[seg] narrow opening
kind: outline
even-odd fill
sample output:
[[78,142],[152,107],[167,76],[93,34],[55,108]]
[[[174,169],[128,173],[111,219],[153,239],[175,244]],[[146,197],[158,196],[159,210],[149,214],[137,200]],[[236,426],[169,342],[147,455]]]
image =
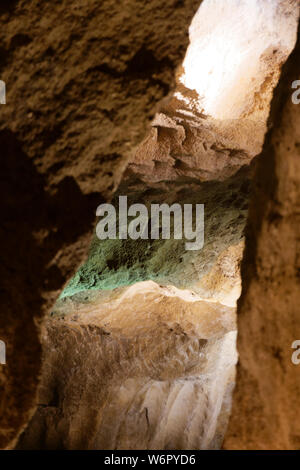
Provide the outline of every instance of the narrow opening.
[[[157,449],[217,449],[221,447],[229,418],[237,358],[236,343],[236,303],[241,291],[240,265],[244,246],[244,235],[251,184],[257,156],[262,148],[271,98],[283,64],[292,50],[296,39],[297,15],[288,2],[250,0],[224,2],[204,0],[190,25],[190,44],[183,63],[177,74],[177,87],[172,97],[163,103],[155,117],[148,135],[135,151],[109,207],[102,205],[88,258],[62,292],[45,324],[43,337],[44,361],[37,412],[19,441],[19,448]],[[152,208],[163,204],[166,211],[158,220],[157,231],[152,231]],[[183,218],[188,206],[192,207],[191,220]]]

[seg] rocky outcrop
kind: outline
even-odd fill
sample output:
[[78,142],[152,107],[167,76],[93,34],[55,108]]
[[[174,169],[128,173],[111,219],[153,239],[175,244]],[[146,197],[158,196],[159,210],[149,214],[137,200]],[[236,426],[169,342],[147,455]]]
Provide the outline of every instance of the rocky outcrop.
[[230,398],[234,380],[236,356],[235,339],[235,309],[211,302],[204,301],[189,291],[182,291],[172,287],[161,287],[149,280],[130,287],[108,291],[86,291],[72,298],[66,298],[58,302],[51,319],[46,322],[43,335],[44,353],[42,380],[38,400],[38,409],[19,443],[19,449],[210,449],[219,448],[222,442],[230,410]]
[[[64,290],[45,327],[43,370],[39,395],[39,408],[20,440],[19,448],[150,449],[157,448],[202,449],[217,448],[221,446],[229,415],[236,357],[235,342],[235,302],[240,292],[239,266],[243,249],[243,232],[246,221],[250,182],[256,163],[255,156],[261,149],[271,93],[279,73],[280,62],[291,50],[282,46],[280,61],[278,54],[267,60],[273,76],[268,82],[266,67],[259,68],[257,80],[240,106],[243,111],[239,116],[221,120],[200,109],[201,97],[181,83],[182,72],[179,72],[177,89],[172,99],[164,104],[152,123],[152,130],[131,158],[112,202],[117,208],[119,195],[127,195],[127,205],[143,202],[149,210],[152,203],[185,204],[203,203],[205,207],[204,247],[194,252],[186,252],[184,240],[116,239],[100,240],[94,237],[88,258]],[[255,111],[252,105],[256,98],[258,82],[265,80],[268,84],[260,94],[260,105]],[[297,22],[290,4],[286,4],[285,27]],[[264,36],[256,57],[259,65],[265,64]],[[290,47],[295,34],[295,29],[289,33]],[[275,14],[282,15],[280,8]]]
[[215,0],[205,0],[194,17],[190,29],[190,45],[183,63],[184,71],[181,80],[187,88],[196,90],[200,98],[198,107],[211,116],[216,119],[224,121],[235,119],[247,119],[258,125],[266,123],[269,112],[269,106],[273,89],[279,78],[281,66],[286,60],[295,42],[295,32],[299,2],[295,0],[281,0],[269,1],[259,0],[245,1],[233,0],[222,2]]
[[[182,67],[178,69],[175,94],[162,102],[147,138],[143,140],[148,121],[155,115],[155,103],[173,89],[175,70],[187,45],[187,28],[199,2],[187,1],[147,2],[89,2],[83,6],[77,2],[6,2],[0,7],[2,75],[9,93],[0,121],[0,140],[8,155],[3,166],[3,196],[6,202],[3,227],[1,275],[4,280],[0,335],[7,343],[7,364],[0,372],[1,402],[0,447],[12,446],[29,419],[33,418],[21,438],[17,448],[73,449],[128,448],[220,448],[229,416],[236,358],[235,339],[235,303],[240,291],[240,262],[242,254],[250,185],[264,139],[269,103],[282,66],[294,44],[299,8],[298,0],[226,2],[216,24],[216,0],[205,0],[190,28],[191,43]],[[233,413],[225,448],[283,447],[299,447],[298,424],[292,425],[284,385],[288,383],[288,397],[295,403],[296,380],[284,348],[291,336],[281,329],[282,311],[286,311],[289,332],[297,333],[296,309],[297,171],[296,153],[298,148],[295,108],[281,106],[282,124],[267,140],[259,165],[249,222],[243,273],[243,293],[239,306],[239,349],[241,356]],[[122,193],[128,196],[128,203],[205,203],[204,249],[187,252],[183,240],[92,240],[88,257],[73,277],[73,268],[84,256],[97,205],[110,199],[115,204]],[[41,328],[41,321],[67,278],[72,277]],[[277,116],[273,108],[269,128]],[[274,96],[284,102],[279,88]],[[19,240],[10,235],[21,232]],[[40,387],[36,396],[40,371]]]
[[[224,23],[221,28],[214,18],[215,0],[207,0],[199,9],[190,28],[191,42],[184,61],[184,69],[178,70],[176,90],[172,98],[164,102],[159,113],[155,115],[150,133],[138,147],[126,168],[112,202],[117,208],[119,195],[127,195],[129,204],[142,203],[149,207],[151,203],[169,203],[192,204],[201,203],[205,205],[205,245],[200,251],[186,252],[183,241],[167,240],[111,240],[99,241],[95,236],[87,261],[79,270],[61,295],[71,295],[85,289],[109,289],[149,279],[186,288],[191,288],[203,297],[209,297],[211,293],[205,291],[206,280],[202,280],[228,248],[241,244],[246,219],[250,182],[255,165],[255,157],[262,147],[272,91],[278,79],[281,64],[285,61],[295,42],[298,13],[295,1],[264,2],[257,0],[240,4],[233,2],[234,13],[230,15],[230,3],[223,7]],[[222,54],[234,61],[236,68],[226,68],[226,62],[221,63],[224,82],[214,89],[214,113],[199,91],[188,89],[185,84],[190,84],[191,74],[196,83],[210,83],[210,72],[217,74]],[[215,68],[209,72],[205,60],[213,49],[216,54]],[[246,12],[248,7],[248,14],[259,12],[263,15],[258,22],[249,21]],[[195,76],[189,61],[192,56],[196,72],[202,59],[204,71]],[[234,95],[234,106],[229,108],[230,92],[239,88],[239,92]],[[237,17],[242,19],[233,36],[231,30]],[[245,32],[239,45],[236,35],[240,35],[244,26]],[[245,61],[250,61],[251,65],[245,76]],[[211,91],[209,87],[203,91],[209,99]],[[206,30],[211,21],[214,34]],[[241,252],[236,259],[231,256],[233,264],[237,264]],[[254,107],[258,94],[261,101]],[[226,116],[221,115],[225,109]]]
[[[112,201],[116,208],[120,207],[118,195],[128,194],[127,203],[128,207],[136,202],[145,204],[150,215],[152,203],[166,203],[170,206],[174,203],[179,203],[184,214],[184,204],[204,204],[204,247],[200,250],[186,250],[184,238],[178,240],[171,234],[170,239],[162,239],[154,240],[150,238],[133,240],[129,237],[123,240],[115,239],[100,240],[95,236],[91,245],[88,259],[81,267],[63,291],[61,297],[71,296],[78,292],[85,290],[110,289],[133,284],[137,282],[151,279],[160,283],[174,285],[180,288],[190,288],[203,297],[207,298],[211,297],[211,290],[202,287],[201,280],[208,274],[215,264],[219,256],[231,247],[242,243],[247,214],[251,170],[245,166],[237,174],[223,182],[216,181],[201,183],[190,181],[169,183],[159,182],[156,187],[141,189],[145,186],[136,179],[126,181],[121,186],[116,196]],[[236,257],[240,259],[240,253],[232,251],[231,257],[232,263],[236,262]],[[239,270],[235,271],[235,278],[239,279]]]
[[299,295],[299,285],[300,177],[300,105],[292,103],[292,82],[300,78],[299,56],[300,52],[300,40],[298,35],[297,45],[284,68],[280,83],[275,93],[270,120],[274,125],[267,136],[263,151],[258,160],[258,167],[249,212],[246,240],[246,249],[242,267],[242,294],[238,304],[238,341],[239,363],[236,390],[234,394],[232,415],[224,446],[229,449],[299,449],[300,443],[299,398],[299,382],[300,366],[292,363],[292,343],[300,338]]
[[84,2],[67,0],[46,2],[20,0],[16,1],[2,1],[0,7],[0,74],[7,86],[7,104],[0,109],[0,143],[2,155],[1,178],[1,199],[4,204],[1,215],[1,291],[0,338],[7,344],[7,364],[0,369],[0,448],[11,445],[34,411],[36,389],[41,363],[41,349],[39,335],[39,321],[52,304],[61,289],[83,258],[92,230],[96,206],[114,191],[131,151],[142,139],[157,102],[172,89],[176,68],[182,61],[188,42],[188,26],[201,0],[166,0],[162,9],[160,2],[135,0],[114,2],[109,0]]

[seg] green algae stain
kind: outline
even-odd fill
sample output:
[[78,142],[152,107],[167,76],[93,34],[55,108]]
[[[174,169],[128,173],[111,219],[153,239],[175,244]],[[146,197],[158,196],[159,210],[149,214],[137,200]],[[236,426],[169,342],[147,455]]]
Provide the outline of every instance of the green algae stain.
[[160,277],[167,275],[168,272],[174,270],[175,265],[180,262],[180,257],[184,249],[184,244],[182,240],[160,240],[150,243],[149,240],[110,240],[100,241],[95,237],[92,243],[89,256],[85,264],[81,266],[75,275],[60,295],[60,298],[71,296],[79,292],[86,290],[108,290],[129,285],[146,280],[156,280]]
[[[243,189],[248,176],[240,172],[223,182],[213,182],[201,183],[197,191],[191,191],[188,187],[180,197],[181,204],[188,203],[205,203],[205,237],[203,250],[194,251],[185,251],[185,240],[164,239],[154,240],[134,240],[130,239],[122,240],[117,239],[99,240],[95,234],[91,244],[87,261],[82,265],[60,295],[60,299],[88,290],[109,290],[147,280],[169,283],[184,288],[198,282],[201,277],[210,269],[218,255],[229,246],[239,243],[243,236],[247,212],[248,190]],[[145,202],[146,196],[135,195],[135,201]],[[169,193],[165,193],[165,199],[168,203]],[[160,204],[165,200],[162,194]]]

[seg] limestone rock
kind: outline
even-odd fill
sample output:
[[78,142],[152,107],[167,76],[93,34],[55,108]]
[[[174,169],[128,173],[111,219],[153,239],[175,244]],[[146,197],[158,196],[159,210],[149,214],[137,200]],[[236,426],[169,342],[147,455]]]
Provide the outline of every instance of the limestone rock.
[[236,358],[235,337],[235,309],[204,301],[191,292],[178,290],[173,287],[160,287],[149,280],[128,288],[92,293],[88,291],[60,301],[53,313],[53,317],[46,322],[43,338],[44,351],[43,370],[37,411],[20,441],[18,448],[67,449],[211,449],[220,447],[225,431],[230,409],[230,398],[234,380]]
[[[177,89],[171,100],[165,103],[153,120],[151,133],[141,144],[127,166],[112,202],[116,206],[119,195],[127,194],[129,204],[141,202],[150,207],[151,203],[205,203],[205,245],[199,252],[187,252],[183,241],[169,240],[93,240],[87,260],[67,286],[55,308],[44,339],[45,358],[40,399],[41,405],[20,442],[20,448],[125,448],[220,448],[229,414],[235,362],[234,329],[224,332],[224,322],[228,325],[234,317],[234,304],[240,292],[239,266],[243,247],[243,237],[250,183],[257,161],[256,156],[262,146],[271,95],[278,78],[281,65],[294,45],[297,17],[293,2],[279,1],[278,5],[244,2],[235,13],[245,18],[244,7],[257,8],[265,15],[263,20],[250,28],[249,37],[255,36],[265,20],[266,31],[246,59],[251,60],[250,75],[245,78],[242,73],[246,63],[238,64],[236,79],[232,107],[228,102],[228,79],[214,98],[223,108],[213,112],[209,105],[209,89],[205,106],[203,97],[193,90],[186,88],[188,52],[183,73],[179,71]],[[184,332],[188,345],[196,339],[207,341],[205,348],[197,350],[198,363],[182,362],[178,345],[170,346],[170,357],[162,346],[172,340],[177,327]],[[187,289],[190,297],[196,299],[193,313],[184,307],[187,298],[177,306],[170,302],[169,292]],[[76,365],[69,365],[71,373],[65,370],[62,359],[68,355],[65,344],[70,352],[79,349]],[[160,284],[164,294],[164,301],[157,292],[150,296],[146,282],[150,279]],[[99,328],[103,328],[110,339],[114,357],[105,346]],[[84,385],[80,393],[70,385],[81,381],[75,376],[80,371],[84,378]],[[105,375],[106,357],[116,366],[109,376]],[[129,350],[123,344],[123,337],[129,337],[136,350]],[[151,345],[159,352],[159,357],[153,356],[151,348],[143,348],[151,336]],[[194,414],[183,404],[187,397],[197,410]],[[188,377],[193,377],[193,387],[178,385]],[[244,39],[236,52],[238,56],[247,50]],[[215,338],[215,328],[222,325],[221,337]],[[172,327],[167,341],[165,324]],[[227,43],[235,47],[235,39],[231,36]],[[127,358],[122,369],[122,350]],[[81,360],[82,356],[87,358],[85,370]],[[55,401],[53,406],[53,390],[58,390]],[[173,359],[178,366],[173,376]],[[275,27],[279,20],[282,27],[279,32]],[[284,31],[290,28],[287,36],[281,41]],[[214,5],[214,1],[207,1],[204,6]],[[80,407],[78,418],[73,412]],[[219,363],[225,374],[219,373]],[[215,383],[216,375],[222,381]],[[100,390],[96,397],[93,390]],[[273,47],[279,47],[275,55]]]
[[[188,44],[187,29],[201,1],[186,0],[146,1],[62,1],[45,2],[20,0],[0,3],[0,74],[7,84],[7,105],[1,106],[0,141],[6,157],[1,168],[3,209],[1,235],[1,289],[0,338],[7,342],[7,365],[0,370],[0,447],[12,447],[32,416],[17,448],[165,448],[220,448],[230,411],[236,358],[235,337],[235,302],[240,290],[239,271],[251,178],[259,161],[249,220],[243,269],[243,291],[239,306],[239,365],[233,412],[225,448],[299,448],[299,421],[292,416],[299,390],[295,367],[290,361],[290,348],[298,329],[298,205],[298,108],[279,90],[300,76],[295,52],[290,61],[293,71],[283,77],[274,99],[286,104],[276,112],[272,109],[268,127],[277,124],[273,134],[269,134],[261,156],[255,159],[262,147],[271,97],[282,67],[295,43],[299,0],[229,0],[216,10],[216,0],[205,0],[190,27],[190,45],[183,64],[182,58]],[[87,259],[73,277],[74,269],[84,259],[98,203],[112,199],[114,203],[122,192],[132,202],[205,203],[205,247],[197,253],[186,252],[183,240],[134,241],[93,239]],[[41,321],[68,278],[69,282],[41,331]],[[155,116],[156,102],[167,96]],[[153,126],[143,141],[151,118]],[[42,381],[36,396],[39,373]]]
[[293,104],[291,98],[293,91],[291,87],[292,82],[300,78],[299,58],[300,50],[299,35],[297,45],[284,68],[281,80],[275,94],[271,115],[274,126],[267,136],[263,151],[258,160],[259,164],[250,206],[246,240],[245,256],[242,265],[242,276],[243,282],[242,295],[238,304],[238,339],[239,363],[236,390],[234,396],[232,415],[224,447],[231,449],[300,449],[299,395],[300,391],[299,366],[292,363],[292,343],[300,338],[299,295],[299,239],[300,221],[299,217],[300,201],[300,155],[299,151],[300,133],[300,105]]
[[0,74],[7,86],[7,104],[0,109],[0,145],[3,158],[1,169],[1,200],[4,204],[1,215],[1,293],[0,338],[7,343],[7,365],[0,371],[0,448],[12,445],[34,410],[36,388],[41,362],[41,349],[39,337],[39,321],[52,305],[63,286],[82,260],[88,245],[97,205],[114,191],[132,149],[142,140],[150,118],[154,115],[156,103],[172,89],[176,68],[182,61],[188,42],[188,26],[201,0],[166,0],[163,5],[156,0],[89,1],[71,0],[44,2],[34,0],[2,1],[0,7]]

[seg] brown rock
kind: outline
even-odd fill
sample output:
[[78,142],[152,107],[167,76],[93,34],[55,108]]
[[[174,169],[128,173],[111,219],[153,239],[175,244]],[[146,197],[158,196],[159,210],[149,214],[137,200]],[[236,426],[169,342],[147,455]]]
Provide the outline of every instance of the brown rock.
[[188,26],[200,2],[192,0],[177,1],[167,0],[162,9],[160,2],[135,0],[114,2],[107,0],[41,2],[36,0],[2,1],[0,8],[0,73],[7,86],[7,105],[1,106],[0,125],[0,144],[3,160],[1,171],[1,199],[3,203],[1,235],[1,291],[0,338],[7,343],[7,366],[1,366],[0,381],[1,400],[0,433],[0,448],[12,445],[34,411],[36,387],[41,364],[41,350],[39,336],[39,321],[52,303],[65,282],[81,260],[88,244],[94,218],[94,208],[113,191],[119,180],[131,150],[142,139],[157,102],[171,90],[176,67],[181,63],[188,41]]
[[291,85],[293,81],[300,78],[299,56],[300,50],[299,35],[297,45],[285,66],[279,85],[276,89],[270,119],[274,126],[268,133],[263,151],[258,160],[258,167],[249,212],[245,254],[242,265],[242,295],[238,303],[238,343],[239,361],[236,390],[234,394],[232,414],[224,446],[228,449],[299,449],[300,443],[299,395],[300,391],[300,367],[292,363],[292,343],[300,338],[300,320],[299,311],[300,291],[299,287],[300,181],[300,157],[299,153],[300,131],[300,105],[293,104],[291,97],[293,92]]
[[[199,2],[171,0],[164,3],[136,1],[43,2],[3,1],[0,7],[0,74],[7,84],[7,106],[1,106],[0,143],[6,155],[2,167],[1,193],[4,206],[1,233],[1,289],[0,337],[7,343],[7,365],[0,370],[0,447],[12,447],[29,419],[33,417],[19,444],[19,448],[217,448],[221,445],[229,413],[235,361],[235,310],[232,306],[239,292],[239,270],[250,179],[262,145],[271,96],[282,66],[292,47],[299,3],[295,0],[242,2],[234,12],[224,3],[220,20],[215,14],[216,0],[206,1],[190,27],[191,44],[182,68],[177,71],[177,90],[171,101],[165,100],[146,140],[142,141],[158,100],[173,90],[175,70],[187,46],[187,28]],[[224,448],[300,448],[299,418],[294,420],[299,384],[296,367],[291,361],[291,345],[298,335],[298,302],[299,152],[298,107],[291,104],[289,84],[300,76],[297,61],[298,45],[276,90],[268,128],[275,122],[275,129],[269,133],[259,162],[249,219],[243,270],[243,292],[239,304],[239,341],[240,363],[233,412]],[[94,220],[94,206],[125,191],[132,202],[206,202],[206,246],[196,256],[171,240],[155,242],[149,247],[142,243],[92,242],[88,260],[73,277],[41,330],[41,320],[85,253]],[[247,11],[260,13],[256,22],[248,22]],[[240,20],[232,31],[234,13]],[[227,48],[215,48],[214,40]],[[40,373],[41,385],[36,395]]]
[[230,412],[230,397],[234,380],[236,356],[235,309],[216,303],[204,301],[190,291],[184,291],[171,287],[161,287],[150,280],[125,288],[108,291],[87,291],[75,297],[62,300],[57,303],[53,317],[46,322],[43,337],[44,354],[42,376],[38,399],[39,406],[18,445],[19,449],[212,449],[220,447]]

